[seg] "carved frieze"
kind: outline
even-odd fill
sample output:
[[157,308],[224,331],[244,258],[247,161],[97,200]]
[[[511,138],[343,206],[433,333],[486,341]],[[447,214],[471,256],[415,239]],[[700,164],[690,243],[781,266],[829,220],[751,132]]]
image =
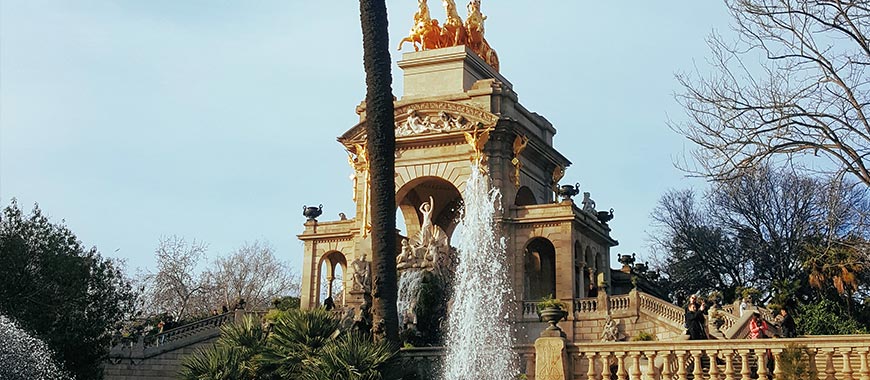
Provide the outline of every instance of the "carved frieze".
[[[500,118],[496,115],[491,113],[486,110],[460,103],[443,101],[425,101],[405,105],[395,108],[396,132],[396,138],[412,136],[446,133],[470,130],[476,128],[481,124],[485,127],[493,127]],[[346,146],[351,147],[366,139],[365,124],[361,122],[341,136],[338,140]]]

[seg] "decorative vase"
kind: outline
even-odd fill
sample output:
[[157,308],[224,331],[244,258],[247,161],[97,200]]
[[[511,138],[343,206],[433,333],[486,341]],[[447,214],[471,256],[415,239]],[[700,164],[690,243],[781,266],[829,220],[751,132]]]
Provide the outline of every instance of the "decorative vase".
[[609,212],[607,211],[598,211],[597,214],[597,218],[601,224],[606,224],[611,220],[612,220],[614,216],[613,212],[615,211],[611,208]]
[[554,307],[549,307],[540,311],[539,314],[543,321],[548,323],[549,325],[545,330],[554,331],[562,331],[557,325],[558,322],[566,317],[567,317],[567,311]]
[[305,216],[306,217],[308,221],[315,221],[317,217],[321,215],[322,213],[322,204],[320,204],[319,207],[309,206],[303,206],[303,216]]
[[560,186],[558,194],[562,197],[563,201],[567,200],[571,200],[573,196],[579,195],[579,182],[574,185],[569,184]]

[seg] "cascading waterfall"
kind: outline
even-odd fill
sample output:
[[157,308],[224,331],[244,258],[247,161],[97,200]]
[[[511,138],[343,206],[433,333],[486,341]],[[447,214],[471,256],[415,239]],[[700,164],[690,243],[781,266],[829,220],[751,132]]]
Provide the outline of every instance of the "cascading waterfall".
[[37,338],[32,336],[20,328],[10,319],[0,313],[0,379],[29,379],[62,380],[72,379],[69,375],[63,372],[58,364],[53,360],[51,351],[44,342]]
[[408,321],[405,320],[409,311],[413,314],[413,310],[409,310],[419,297],[421,284],[424,274],[424,270],[406,270],[400,275],[398,285],[398,293],[397,308],[399,319],[399,325],[401,329]]
[[496,207],[500,207],[500,195],[497,189],[491,188],[488,177],[473,164],[471,176],[467,182],[464,197],[464,205],[454,241],[458,251],[458,264],[454,280],[454,292],[448,318],[444,380],[502,380],[513,379],[519,372],[512,347],[513,337],[509,320],[512,292],[509,286],[504,237],[499,236],[494,218]]

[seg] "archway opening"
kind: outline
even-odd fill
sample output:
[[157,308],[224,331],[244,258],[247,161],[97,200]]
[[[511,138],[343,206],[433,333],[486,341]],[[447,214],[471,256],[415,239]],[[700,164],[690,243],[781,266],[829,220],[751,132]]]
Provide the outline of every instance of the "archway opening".
[[533,193],[530,188],[526,186],[523,186],[518,189],[517,194],[515,200],[515,205],[519,206],[534,205],[538,203]]
[[555,247],[547,238],[533,238],[528,242],[524,251],[524,299],[529,300],[537,300],[549,295],[555,296]]
[[401,187],[396,196],[398,209],[405,223],[403,231],[408,238],[416,238],[419,234],[423,221],[424,216],[421,207],[424,203],[431,203],[430,217],[433,224],[439,227],[446,233],[448,237],[452,235],[458,221],[459,212],[464,203],[460,192],[451,182],[439,177],[427,176],[414,179]]
[[341,252],[333,251],[326,254],[321,258],[319,268],[319,275],[317,284],[318,288],[318,296],[317,305],[324,305],[325,299],[330,298],[334,305],[343,305],[345,300],[344,277],[346,270],[347,264],[345,256]]

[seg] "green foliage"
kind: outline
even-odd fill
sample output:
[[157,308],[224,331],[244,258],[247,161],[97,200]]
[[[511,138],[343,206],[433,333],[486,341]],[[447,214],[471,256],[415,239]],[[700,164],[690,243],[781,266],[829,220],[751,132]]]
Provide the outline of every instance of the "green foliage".
[[300,309],[300,302],[301,302],[299,297],[289,296],[285,296],[283,297],[277,298],[272,301],[273,307],[278,310],[285,311],[293,309]]
[[869,332],[867,326],[862,326],[860,322],[850,317],[839,304],[831,300],[826,299],[822,299],[815,303],[801,305],[795,318],[796,323],[799,335],[831,335],[860,334]]
[[253,380],[268,378],[260,374],[259,359],[266,346],[267,338],[267,332],[259,322],[250,316],[246,316],[242,321],[226,324],[221,327],[221,335],[216,344],[208,348],[201,349],[186,358],[182,364],[181,379],[186,380],[248,379]]
[[239,323],[222,326],[221,336],[213,347],[199,351],[185,360],[181,374],[182,380],[205,379],[271,380],[284,379],[324,379],[337,380],[348,379],[361,380],[398,379],[397,350],[384,343],[375,343],[365,337],[354,334],[341,334],[336,320],[324,309],[305,310],[293,309],[281,312],[270,329],[264,329],[260,321],[247,317]]
[[553,294],[549,294],[541,299],[536,305],[538,313],[539,313],[545,309],[554,308],[561,310],[565,310],[565,304],[561,301],[557,299],[553,298]]
[[200,349],[185,359],[182,364],[182,369],[179,375],[182,380],[235,380],[246,379],[243,360],[240,350],[225,346],[215,345],[214,346]]
[[95,248],[87,249],[65,225],[52,223],[36,205],[30,215],[24,215],[14,199],[0,214],[0,312],[18,321],[25,330],[34,332],[54,350],[66,369],[80,380],[102,379],[101,360],[107,354],[111,341],[111,328],[134,311],[135,292],[117,262],[101,256]]
[[817,378],[817,373],[811,370],[809,363],[809,351],[805,345],[789,344],[783,351],[780,356],[779,364],[782,371],[782,380],[811,380]]
[[656,339],[655,335],[645,331],[639,331],[635,336],[631,338],[631,341],[655,341]]
[[289,310],[273,324],[268,340],[268,343],[261,356],[260,363],[263,369],[274,373],[282,378],[292,378],[299,375],[305,363],[319,356],[325,347],[331,344],[340,334],[339,321],[332,317],[331,313],[321,308],[310,310]]
[[318,356],[309,360],[307,365],[300,378],[304,380],[370,380],[393,379],[399,378],[399,367],[396,360],[398,351],[391,347],[386,341],[374,342],[366,337],[355,333],[344,335],[334,343],[324,348],[323,352]]

